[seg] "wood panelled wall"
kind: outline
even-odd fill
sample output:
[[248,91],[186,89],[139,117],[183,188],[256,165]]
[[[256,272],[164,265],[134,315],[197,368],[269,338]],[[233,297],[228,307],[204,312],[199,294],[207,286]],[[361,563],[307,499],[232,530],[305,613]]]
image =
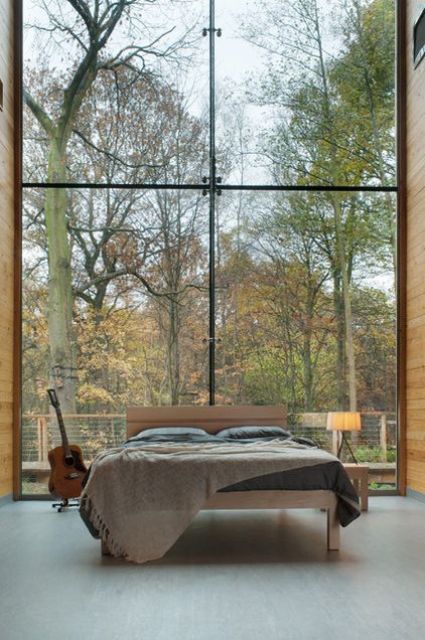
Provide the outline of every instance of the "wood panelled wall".
[[414,0],[407,0],[407,46],[406,79],[407,85],[406,124],[407,174],[406,178],[407,194],[407,252],[406,295],[407,299],[406,320],[406,422],[407,488],[425,494],[425,58],[415,70],[413,64],[413,24],[424,7],[425,3]]
[[14,250],[14,169],[13,110],[13,0],[0,0],[0,79],[3,84],[3,110],[0,110],[0,497],[7,495],[12,493],[13,472],[13,319],[14,313],[13,306],[14,296],[13,285],[14,269],[13,264]]

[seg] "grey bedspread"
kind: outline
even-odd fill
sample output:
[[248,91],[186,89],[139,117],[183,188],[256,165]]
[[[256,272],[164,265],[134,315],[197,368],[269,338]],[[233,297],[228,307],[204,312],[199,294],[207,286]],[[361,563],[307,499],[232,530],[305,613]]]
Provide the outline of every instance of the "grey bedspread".
[[[335,487],[319,487],[336,489],[341,502],[349,507],[352,516],[340,515],[342,524],[346,524],[359,515],[358,500],[350,481],[344,487],[344,470],[339,461],[327,452],[288,441],[273,440],[269,441],[231,442],[161,443],[155,442],[136,444],[111,450],[99,455],[94,461],[82,496],[80,513],[92,533],[98,533],[107,543],[113,555],[122,556],[134,562],[144,562],[161,557],[171,547],[206,501],[219,490],[244,490],[242,483],[248,479],[271,478],[275,474],[294,473],[296,469],[303,473],[309,468],[317,471],[320,467],[332,469],[337,482]],[[335,469],[342,469],[342,474],[335,473]]]

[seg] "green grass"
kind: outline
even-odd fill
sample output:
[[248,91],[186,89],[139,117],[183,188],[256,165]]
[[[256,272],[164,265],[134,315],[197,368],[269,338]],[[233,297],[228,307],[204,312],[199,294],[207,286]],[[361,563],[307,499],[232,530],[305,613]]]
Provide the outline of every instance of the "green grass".
[[356,458],[359,462],[365,463],[370,462],[386,462],[391,463],[396,461],[396,449],[388,449],[387,452],[386,459],[383,459],[383,453],[381,447],[370,447],[362,446],[364,447],[359,447],[355,450],[355,454]]

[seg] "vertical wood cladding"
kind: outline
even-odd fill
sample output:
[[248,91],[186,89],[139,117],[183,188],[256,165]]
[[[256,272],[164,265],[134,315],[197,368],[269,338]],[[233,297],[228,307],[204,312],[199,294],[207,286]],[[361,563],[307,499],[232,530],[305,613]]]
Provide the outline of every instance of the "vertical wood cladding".
[[406,70],[407,92],[407,129],[406,133],[407,163],[407,220],[406,291],[407,302],[406,315],[407,324],[406,329],[406,425],[407,487],[416,491],[425,492],[425,58],[415,70],[413,64],[413,24],[424,7],[425,3],[409,0],[407,4],[407,57]]
[[13,264],[14,254],[14,167],[13,112],[13,0],[0,0],[0,78],[3,84],[3,109],[0,113],[0,497],[12,493],[13,469],[13,306],[14,297],[13,282],[14,268]]

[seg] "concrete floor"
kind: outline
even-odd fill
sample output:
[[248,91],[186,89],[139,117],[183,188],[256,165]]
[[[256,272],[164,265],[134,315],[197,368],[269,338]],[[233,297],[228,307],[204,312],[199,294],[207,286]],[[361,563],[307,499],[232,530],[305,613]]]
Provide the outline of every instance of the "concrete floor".
[[370,511],[342,532],[342,552],[327,552],[325,541],[325,514],[318,511],[206,512],[200,514],[166,557],[154,563],[138,565],[100,556],[99,543],[91,538],[77,512],[55,513],[48,502],[26,502],[10,504],[0,507],[0,640],[75,640],[82,638],[109,640],[121,639],[136,640],[361,640],[420,640],[425,637],[425,504],[410,498],[379,497],[370,499]]

